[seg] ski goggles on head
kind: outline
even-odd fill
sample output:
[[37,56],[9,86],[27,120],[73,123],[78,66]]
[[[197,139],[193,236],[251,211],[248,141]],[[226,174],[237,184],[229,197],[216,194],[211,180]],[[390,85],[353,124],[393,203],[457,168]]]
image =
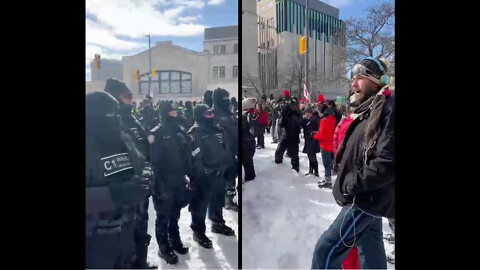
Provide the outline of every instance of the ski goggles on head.
[[356,76],[363,76],[365,77],[372,76],[376,78],[370,70],[365,66],[361,64],[356,64],[353,68],[351,72],[351,79],[353,79],[355,75]]
[[206,110],[203,114],[204,117],[208,119],[213,118],[214,116],[213,112],[210,108],[209,110]]

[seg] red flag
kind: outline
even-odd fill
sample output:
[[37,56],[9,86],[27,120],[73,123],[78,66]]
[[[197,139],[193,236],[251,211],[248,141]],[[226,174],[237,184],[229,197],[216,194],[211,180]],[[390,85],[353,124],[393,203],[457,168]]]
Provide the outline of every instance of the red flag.
[[309,95],[308,90],[305,83],[304,84],[304,95],[306,103],[306,105],[308,105],[309,99]]

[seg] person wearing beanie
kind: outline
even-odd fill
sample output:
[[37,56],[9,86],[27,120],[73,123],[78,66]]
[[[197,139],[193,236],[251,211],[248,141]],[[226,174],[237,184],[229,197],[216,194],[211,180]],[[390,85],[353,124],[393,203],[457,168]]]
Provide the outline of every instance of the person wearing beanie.
[[[337,173],[337,178],[333,186],[333,196],[342,209],[333,223],[320,237],[314,249],[311,269],[332,269],[341,268],[341,264],[351,248],[338,243],[346,242],[350,245],[356,245],[361,252],[360,258],[362,269],[387,269],[387,263],[382,236],[382,217],[395,219],[395,91],[390,90],[388,85],[383,84],[386,80],[383,76],[387,72],[386,65],[376,58],[364,58],[352,70],[352,78],[351,89],[353,93],[351,98],[352,104],[355,108],[351,115],[352,121],[337,151],[334,163],[334,169]],[[355,230],[347,230],[353,223]],[[339,231],[346,232],[340,236]]]
[[203,104],[198,104],[194,109],[194,113],[195,123],[188,132],[192,139],[191,147],[193,158],[191,185],[193,191],[189,209],[192,219],[190,228],[193,230],[193,239],[201,246],[205,248],[212,248],[212,242],[205,234],[206,228],[205,221],[208,207],[208,217],[212,222],[211,232],[234,237],[235,233],[230,227],[226,226],[223,217],[223,207],[225,200],[225,174],[234,161],[230,152],[229,142],[222,128],[215,122],[213,109]]
[[284,90],[283,93],[283,97],[286,97],[284,98],[289,97],[290,97],[290,91],[286,90]]
[[[141,152],[145,158],[146,162],[143,167],[144,175],[149,181],[153,181],[150,176],[152,174],[150,168],[150,146],[147,137],[147,133],[143,127],[134,115],[135,106],[133,105],[132,94],[124,82],[112,78],[107,79],[104,91],[112,95],[119,102],[119,114],[126,129],[130,135],[134,138],[136,146]],[[151,237],[147,232],[148,228],[148,216],[149,196],[148,196],[139,210],[140,212],[135,227],[135,236],[137,256],[135,263],[135,266],[139,268],[152,268],[147,262],[148,244]]]
[[[135,217],[138,213],[137,209],[142,205],[150,190],[150,182],[141,176],[145,160],[143,156],[137,148],[134,140],[125,129],[118,114],[119,102],[105,90],[86,94],[85,103],[86,112],[85,153],[85,233],[85,268],[92,269],[136,268],[132,262],[138,254],[135,248]],[[133,209],[127,213],[122,209]]]
[[325,102],[325,98],[323,94],[319,94],[317,98],[317,103],[320,104],[324,103]]
[[212,97],[213,93],[211,90],[206,90],[203,96],[203,103],[208,105],[211,108],[213,105],[213,101]]
[[309,161],[309,171],[306,175],[314,174],[315,177],[319,177],[318,168],[318,163],[317,159],[316,154],[320,152],[320,148],[318,142],[313,139],[313,136],[318,132],[320,119],[318,112],[311,107],[312,106],[307,106],[304,111],[305,118],[303,122],[303,126],[305,141],[304,148],[302,152],[307,154]]
[[[213,93],[212,97],[213,101],[213,110],[215,120],[225,131],[226,138],[229,142],[230,148],[229,150],[232,155],[232,159],[237,160],[238,154],[238,116],[231,111],[230,107],[231,107],[230,103],[229,92],[224,89],[218,88]],[[225,209],[234,211],[238,211],[238,205],[232,200],[236,195],[236,178],[238,175],[238,163],[234,162],[228,169],[224,176],[225,176],[227,182],[225,204]]]
[[155,229],[156,238],[159,248],[159,256],[165,260],[168,264],[176,264],[179,260],[175,253],[184,254],[188,253],[188,248],[184,246],[181,240],[179,231],[178,222],[185,197],[185,188],[187,183],[186,176],[190,174],[191,162],[191,156],[189,138],[185,130],[180,124],[178,112],[178,104],[170,101],[165,101],[160,104],[159,110],[161,117],[161,123],[152,130],[152,134],[150,139],[152,152],[152,167],[154,171],[155,183],[155,188],[153,196],[154,207],[156,212]]

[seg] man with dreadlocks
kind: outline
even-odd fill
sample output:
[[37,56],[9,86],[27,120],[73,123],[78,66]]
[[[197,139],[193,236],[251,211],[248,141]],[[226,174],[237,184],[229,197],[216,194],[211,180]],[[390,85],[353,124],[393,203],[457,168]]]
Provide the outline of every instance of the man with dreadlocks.
[[355,110],[351,116],[353,121],[348,128],[335,158],[334,168],[337,172],[337,179],[333,186],[333,194],[337,203],[343,208],[333,223],[322,235],[315,246],[311,269],[340,269],[351,248],[356,245],[359,251],[362,269],[386,269],[387,265],[382,235],[382,217],[395,218],[395,135],[394,131],[395,121],[395,98],[388,86],[386,73],[387,69],[386,65],[378,59],[369,57],[361,60],[352,70],[352,90],[354,94],[354,104]]

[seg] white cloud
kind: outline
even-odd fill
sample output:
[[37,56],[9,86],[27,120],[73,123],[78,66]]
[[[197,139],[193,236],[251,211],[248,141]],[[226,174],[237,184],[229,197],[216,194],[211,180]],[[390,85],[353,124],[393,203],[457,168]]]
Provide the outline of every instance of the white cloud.
[[86,19],[86,44],[92,44],[108,48],[115,50],[124,51],[143,48],[145,45],[141,43],[137,42],[122,40],[116,37],[108,28],[90,20]]
[[188,1],[144,0],[125,0],[121,1],[107,0],[87,0],[86,12],[95,15],[99,23],[110,27],[110,30],[113,34],[127,36],[133,38],[141,38],[146,34],[150,34],[154,36],[193,36],[203,34],[205,26],[200,24],[194,24],[192,19],[187,16],[187,19],[180,19],[185,11],[193,8],[197,9],[202,7],[206,4],[200,0]]
[[198,15],[196,16],[182,17],[178,18],[178,21],[183,23],[187,23],[196,21],[203,18],[202,15]]
[[208,3],[208,5],[218,5],[222,4],[225,0],[210,0]]

